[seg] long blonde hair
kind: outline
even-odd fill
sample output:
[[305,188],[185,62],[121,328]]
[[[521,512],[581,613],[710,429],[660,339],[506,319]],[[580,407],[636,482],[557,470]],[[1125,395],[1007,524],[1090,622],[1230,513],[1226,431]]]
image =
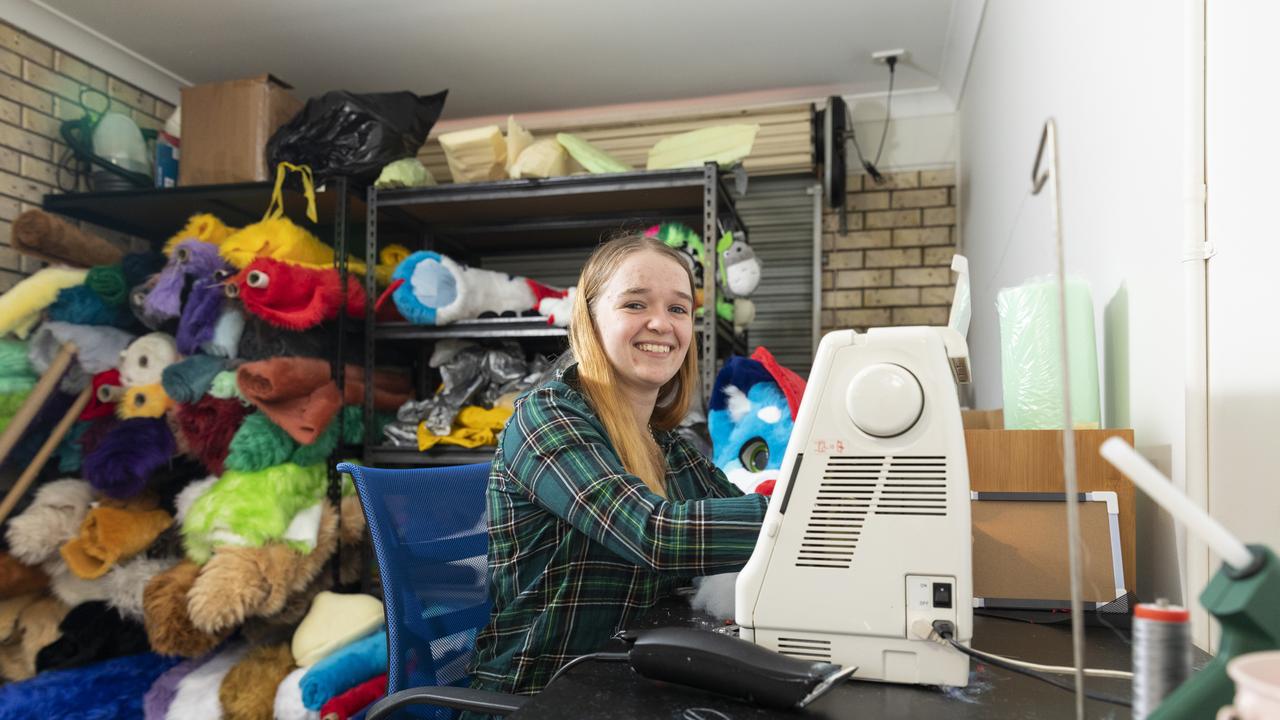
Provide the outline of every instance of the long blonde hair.
[[[638,252],[649,251],[668,257],[685,269],[692,290],[694,286],[693,275],[679,252],[656,239],[639,234],[630,234],[609,241],[598,247],[586,262],[580,275],[573,303],[569,335],[570,347],[578,364],[578,374],[584,394],[600,418],[627,472],[637,476],[655,493],[666,498],[665,480],[666,464],[663,455],[649,434],[649,429],[638,423],[631,408],[622,395],[614,390],[618,385],[617,374],[603,347],[593,312],[603,290],[612,276],[627,258]],[[697,386],[697,348],[689,347],[678,373],[659,390],[657,403],[649,420],[650,428],[666,431],[677,427],[686,414]]]

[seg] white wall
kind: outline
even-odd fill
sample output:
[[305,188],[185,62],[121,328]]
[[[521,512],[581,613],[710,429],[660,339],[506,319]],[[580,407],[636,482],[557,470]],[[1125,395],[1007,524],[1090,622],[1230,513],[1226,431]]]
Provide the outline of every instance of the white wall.
[[[1043,121],[1055,117],[1059,136],[1063,226],[1068,274],[1083,276],[1092,286],[1108,423],[1134,427],[1138,448],[1181,485],[1183,458],[1183,392],[1182,261],[1183,18],[1181,5],[1163,0],[1124,2],[1093,0],[1054,3],[994,0],[988,1],[959,108],[960,142],[961,233],[971,265],[975,308],[970,343],[979,408],[1001,405],[999,333],[994,304],[996,291],[1055,268],[1047,193],[1029,198],[1031,171]],[[1172,527],[1140,504],[1138,575],[1142,595],[1181,599],[1180,574]]]
[[1275,287],[1276,268],[1280,266],[1280,244],[1276,240],[1273,172],[1280,155],[1280,139],[1274,121],[1279,103],[1260,80],[1280,74],[1280,60],[1274,52],[1274,30],[1280,22],[1280,7],[1272,3],[1209,2],[1206,20],[1206,124],[1207,238],[1218,251],[1208,264],[1209,305],[1209,452],[1210,464],[1209,511],[1247,542],[1263,542],[1280,549],[1280,342],[1280,326],[1273,320],[1280,296]]
[[[883,93],[846,97],[857,140],[865,158],[873,162],[883,133],[884,147],[877,169],[886,172],[953,165],[958,157],[958,139],[954,101],[940,89],[922,91],[895,92],[890,109],[891,120],[885,133],[886,97]],[[851,142],[846,151],[850,175],[863,173]]]

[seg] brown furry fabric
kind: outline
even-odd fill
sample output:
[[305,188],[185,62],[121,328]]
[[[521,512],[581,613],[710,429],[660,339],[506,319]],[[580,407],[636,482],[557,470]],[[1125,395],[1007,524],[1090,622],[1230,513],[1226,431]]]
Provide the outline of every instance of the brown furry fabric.
[[149,641],[153,650],[162,654],[195,657],[208,653],[230,634],[230,630],[218,633],[210,633],[199,630],[193,625],[187,609],[187,596],[201,568],[192,561],[184,560],[170,569],[153,577],[148,583],[144,591],[144,621]]
[[19,681],[33,677],[36,673],[36,657],[40,650],[56,641],[61,635],[59,625],[70,609],[56,598],[37,595],[27,595],[0,602],[0,640],[0,677],[9,681]]
[[290,646],[285,643],[254,648],[225,675],[219,690],[219,696],[224,716],[227,720],[273,720],[274,701],[278,686],[294,668]]
[[330,505],[325,504],[322,511],[317,543],[313,552],[302,554],[282,543],[269,543],[261,547],[220,546],[201,570],[188,596],[188,612],[194,626],[208,632],[217,632],[237,627],[250,617],[275,615],[283,608],[291,595],[304,589],[319,572],[333,554],[337,543],[337,518]]
[[11,241],[14,249],[23,254],[49,262],[85,268],[119,263],[124,255],[124,251],[106,240],[84,231],[69,222],[43,211],[33,209],[23,213],[16,218],[11,228]]
[[49,578],[43,570],[23,564],[7,552],[0,552],[0,599],[6,599],[41,591],[49,585]]

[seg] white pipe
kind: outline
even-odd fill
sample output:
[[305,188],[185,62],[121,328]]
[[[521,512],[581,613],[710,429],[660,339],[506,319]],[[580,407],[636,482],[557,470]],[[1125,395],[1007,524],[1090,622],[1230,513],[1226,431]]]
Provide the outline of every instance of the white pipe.
[[1253,561],[1253,556],[1246,546],[1220,523],[1173,486],[1171,482],[1133,448],[1116,436],[1105,441],[1100,448],[1100,454],[1130,479],[1152,499],[1186,527],[1190,533],[1202,539],[1229,565],[1238,570],[1246,569]]
[[[1191,501],[1201,508],[1209,509],[1208,356],[1207,285],[1206,281],[1208,250],[1206,239],[1205,132],[1205,0],[1184,0],[1184,50],[1183,173],[1185,185],[1184,204],[1184,404],[1184,488]],[[1196,537],[1187,537],[1185,543],[1183,598],[1196,597],[1208,581],[1211,568],[1207,545]],[[1212,649],[1208,614],[1198,607],[1193,614],[1193,634],[1196,644],[1205,649]]]

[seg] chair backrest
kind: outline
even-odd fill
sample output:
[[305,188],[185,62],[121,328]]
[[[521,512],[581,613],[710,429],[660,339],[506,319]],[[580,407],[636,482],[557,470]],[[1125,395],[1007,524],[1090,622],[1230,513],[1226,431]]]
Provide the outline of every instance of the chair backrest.
[[487,623],[490,607],[487,585],[488,542],[486,496],[489,467],[488,463],[437,468],[375,469],[342,462],[338,471],[351,473],[366,516],[381,577],[387,621],[388,645],[388,694],[419,686],[468,685],[466,670],[478,630]]

